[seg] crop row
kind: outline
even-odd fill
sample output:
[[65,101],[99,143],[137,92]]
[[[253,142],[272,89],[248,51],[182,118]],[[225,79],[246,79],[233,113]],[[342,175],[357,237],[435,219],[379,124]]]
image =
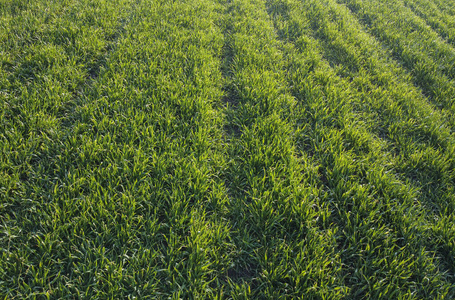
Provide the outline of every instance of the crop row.
[[[283,39],[293,44],[297,50],[293,50],[289,56],[292,60],[289,86],[294,87],[294,94],[303,106],[295,110],[305,112],[306,124],[316,124],[306,134],[304,151],[312,151],[325,171],[323,178],[337,209],[339,230],[345,233],[342,259],[350,286],[355,287],[353,296],[390,297],[405,283],[399,280],[419,273],[434,274],[434,280],[445,287],[447,293],[450,289],[450,274],[453,270],[453,262],[445,251],[450,248],[453,229],[448,229],[443,233],[438,229],[451,222],[452,203],[453,137],[440,120],[428,121],[439,113],[428,106],[424,99],[408,81],[408,77],[390,60],[383,59],[386,55],[379,44],[365,33],[346,9],[332,1],[307,1],[303,3],[291,1],[270,1],[270,11],[274,17],[276,26]],[[393,250],[388,254],[386,249],[403,246],[399,240],[413,241],[417,244],[407,244],[398,252],[406,255],[395,258]],[[446,276],[434,271],[440,266],[448,267]],[[356,260],[356,253],[369,252],[370,262],[361,256]],[[427,239],[434,241],[429,252],[423,250],[422,245],[428,245]],[[390,269],[394,264],[401,265],[399,274]],[[425,260],[429,266],[418,266],[415,261]],[[433,261],[434,250],[441,256],[441,260]],[[433,209],[442,220],[434,222]],[[383,274],[382,285],[377,285],[379,274]],[[426,230],[427,226],[435,226],[431,234]],[[388,262],[389,266],[378,264],[374,261]],[[429,290],[421,289],[422,296],[428,294]],[[437,289],[430,293],[442,296]],[[407,280],[408,284],[415,285],[415,281]],[[384,261],[379,257],[390,257]],[[431,173],[428,168],[435,168]]]
[[427,24],[428,24],[450,44],[455,45],[455,25],[454,16],[442,11],[436,2],[425,0],[405,0],[404,3],[407,6],[415,13],[419,16],[423,18]]
[[65,298],[197,298],[269,299],[306,297],[311,299],[424,298],[440,299],[455,297],[455,135],[455,68],[455,51],[450,41],[451,29],[430,20],[452,15],[451,4],[438,0],[432,10],[426,8],[425,0],[388,1],[326,0],[214,0],[18,1],[10,0],[0,3],[0,230],[0,298]]
[[228,186],[231,200],[229,208],[232,222],[232,237],[238,253],[234,261],[235,266],[229,275],[235,295],[250,298],[270,298],[307,296],[312,298],[342,296],[347,290],[342,281],[339,256],[335,254],[334,231],[325,225],[329,211],[322,200],[317,171],[310,158],[296,154],[295,137],[298,133],[295,115],[297,107],[286,81],[286,61],[263,1],[242,1],[227,3],[225,24],[227,47],[226,91],[229,150],[233,160],[227,174]]
[[385,44],[393,51],[393,55],[411,72],[414,83],[420,86],[434,104],[447,109],[451,112],[455,111],[453,99],[455,99],[455,84],[454,80],[455,72],[455,50],[425,24],[426,23],[400,2],[390,2],[372,1],[366,2],[346,0],[339,3],[345,3],[368,30],[373,35]]
[[105,1],[62,1],[59,6],[42,1],[23,5],[22,10],[11,8],[8,30],[2,37],[9,47],[9,61],[3,62],[2,87],[7,93],[1,116],[2,165],[1,224],[7,234],[2,236],[2,245],[7,245],[0,263],[1,297],[38,297],[44,295],[58,298],[69,295],[85,298],[164,295],[206,297],[219,292],[210,288],[227,263],[219,260],[227,228],[215,213],[226,198],[218,175],[224,162],[220,149],[222,119],[216,106],[221,97],[221,78],[218,58],[223,44],[221,32],[212,24],[218,17],[214,2],[171,3],[166,1],[119,1],[112,3]]

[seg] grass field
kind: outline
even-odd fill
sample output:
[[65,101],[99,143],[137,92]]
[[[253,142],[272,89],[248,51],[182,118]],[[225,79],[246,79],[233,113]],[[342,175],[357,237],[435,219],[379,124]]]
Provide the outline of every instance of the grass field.
[[0,0],[0,299],[455,299],[455,0],[9,0]]

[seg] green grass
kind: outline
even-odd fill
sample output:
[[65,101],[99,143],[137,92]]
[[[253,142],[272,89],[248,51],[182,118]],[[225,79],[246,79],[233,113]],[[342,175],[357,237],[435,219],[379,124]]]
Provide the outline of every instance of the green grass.
[[7,0],[0,2],[0,299],[15,299],[448,299],[455,298],[455,92],[454,1],[384,0],[173,0],[56,0]]
[[451,15],[438,7],[438,5],[432,1],[422,0],[419,1],[413,0],[409,1],[405,1],[405,5],[409,7],[415,14],[423,18],[425,22],[447,41],[453,45],[455,45],[455,23],[453,19],[453,15]]

